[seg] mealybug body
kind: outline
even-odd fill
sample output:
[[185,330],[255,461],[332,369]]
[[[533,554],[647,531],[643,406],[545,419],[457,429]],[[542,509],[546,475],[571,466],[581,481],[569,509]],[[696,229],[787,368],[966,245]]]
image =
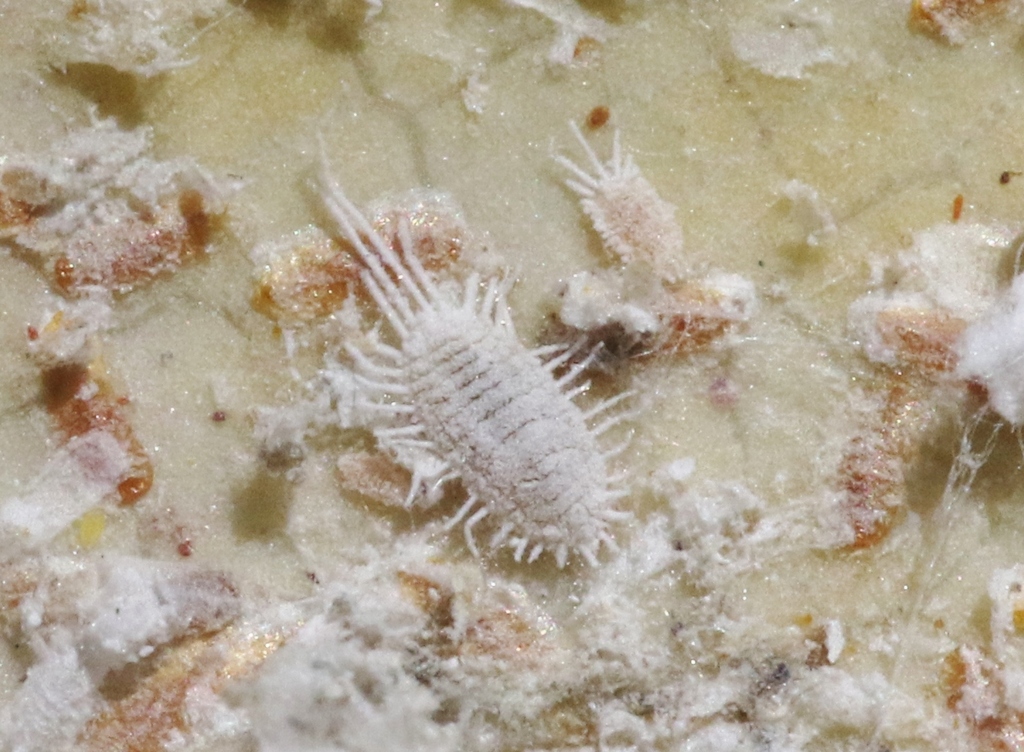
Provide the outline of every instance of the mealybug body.
[[556,155],[555,160],[575,176],[566,180],[566,185],[579,196],[582,208],[603,240],[605,247],[627,265],[635,261],[647,262],[662,276],[672,281],[681,277],[680,265],[683,248],[683,233],[675,217],[675,207],[661,198],[629,154],[623,154],[617,130],[613,136],[612,158],[605,163],[600,160],[574,122],[569,125],[586,155],[591,172],[563,155]]
[[[395,346],[376,341],[369,350],[348,347],[367,408],[382,417],[372,429],[381,447],[394,453],[414,474],[406,505],[412,505],[424,489],[429,499],[437,499],[445,482],[460,478],[469,498],[448,525],[463,521],[468,548],[478,555],[471,529],[487,515],[495,521],[490,547],[511,546],[516,560],[534,561],[547,549],[562,568],[573,551],[594,565],[601,543],[612,544],[608,523],[629,516],[611,507],[625,492],[609,474],[608,461],[621,448],[602,450],[599,436],[623,417],[615,414],[593,427],[590,422],[626,397],[620,394],[584,412],[573,400],[588,384],[574,385],[591,360],[586,358],[558,377],[555,372],[575,355],[575,347],[529,349],[517,339],[505,302],[510,283],[497,277],[482,284],[479,275],[469,275],[459,301],[429,277],[414,253],[399,253],[381,238],[335,184],[325,179],[324,203],[365,266],[362,280],[398,340]],[[409,226],[399,227],[400,246],[407,249],[411,242]]]

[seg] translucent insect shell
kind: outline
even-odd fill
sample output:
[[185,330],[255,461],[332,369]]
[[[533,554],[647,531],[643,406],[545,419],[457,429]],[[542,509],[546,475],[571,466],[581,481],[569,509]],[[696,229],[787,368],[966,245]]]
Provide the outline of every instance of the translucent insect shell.
[[[626,492],[617,486],[622,479],[609,476],[608,462],[624,445],[608,451],[601,448],[600,435],[624,417],[615,413],[594,427],[590,422],[626,398],[625,392],[584,412],[573,400],[589,385],[574,385],[591,360],[585,359],[557,378],[554,373],[575,354],[576,348],[527,349],[517,338],[506,305],[509,281],[497,278],[482,283],[478,274],[467,278],[460,300],[437,287],[412,252],[400,255],[374,232],[363,215],[325,175],[324,202],[343,233],[362,259],[364,285],[397,338],[397,347],[380,342],[365,350],[348,348],[368,408],[381,417],[372,429],[381,447],[394,453],[413,473],[407,506],[422,492],[436,496],[447,481],[460,478],[469,498],[447,526],[463,521],[467,546],[478,556],[472,528],[486,516],[494,519],[490,548],[512,547],[515,560],[533,561],[548,550],[562,568],[572,552],[595,565],[601,544],[614,545],[607,525],[630,516],[612,506]],[[399,228],[401,248],[410,249],[409,227]]]

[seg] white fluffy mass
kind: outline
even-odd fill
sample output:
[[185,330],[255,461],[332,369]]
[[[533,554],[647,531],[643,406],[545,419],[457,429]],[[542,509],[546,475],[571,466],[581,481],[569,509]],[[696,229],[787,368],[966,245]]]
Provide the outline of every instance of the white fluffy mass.
[[63,15],[62,27],[53,37],[53,52],[59,65],[86,63],[106,65],[122,72],[150,76],[188,64],[187,48],[203,27],[228,10],[227,0],[177,0],[171,3],[160,0],[72,0],[69,11]]
[[192,630],[205,631],[222,627],[240,612],[236,593],[226,578],[215,574],[133,557],[107,557],[97,565],[94,585],[86,589],[76,605],[82,624],[79,640],[81,654],[93,675],[102,678],[107,672],[150,655],[156,648]]
[[63,631],[48,645],[39,640],[33,645],[38,659],[27,671],[25,680],[10,702],[0,708],[0,749],[4,752],[51,752],[66,749],[100,704],[100,696],[85,670],[81,665],[70,634]]
[[960,360],[958,372],[963,377],[978,381],[986,388],[990,406],[1002,417],[1014,426],[1024,424],[1024,277],[1018,276],[1002,300],[989,315],[972,325],[964,332],[960,345]]
[[240,614],[240,601],[234,586],[225,574],[176,562],[164,562],[128,556],[75,556],[37,555],[5,571],[0,583],[8,584],[11,577],[32,582],[32,589],[20,597],[16,608],[19,624],[0,624],[12,636],[30,646],[35,659],[27,668],[27,676],[0,711],[0,752],[53,752],[78,749],[76,739],[88,721],[111,706],[103,687],[110,674],[151,655],[161,648],[174,649],[175,642],[187,637],[219,631]]
[[560,2],[556,0],[504,0],[509,5],[536,11],[554,23],[558,29],[558,35],[548,54],[548,61],[555,65],[569,65],[575,59],[577,47],[582,40],[591,39],[597,42],[604,42],[609,32],[609,26],[600,19],[587,13],[575,3]]
[[991,311],[999,296],[998,283],[1000,266],[1015,237],[1016,229],[1000,223],[952,223],[944,222],[915,233],[911,247],[901,252],[895,262],[875,267],[875,286],[849,306],[850,327],[861,342],[868,357],[875,362],[893,364],[897,358],[891,342],[886,342],[877,326],[878,316],[887,311],[940,311],[968,323],[977,321]]
[[806,235],[806,243],[812,247],[817,247],[824,241],[832,240],[838,234],[838,228],[833,215],[827,203],[813,186],[795,179],[787,182],[780,189],[780,193],[789,201],[791,217]]
[[52,539],[88,510],[99,505],[107,496],[115,492],[122,475],[130,466],[130,458],[112,434],[102,430],[93,430],[72,439],[64,446],[52,453],[38,476],[29,483],[25,493],[0,502],[0,548],[33,548],[44,544]]
[[440,752],[457,749],[454,732],[432,718],[439,709],[439,699],[408,672],[414,638],[423,626],[423,613],[399,596],[395,589],[384,586],[370,599],[365,592],[339,592],[326,613],[313,617],[290,642],[267,661],[254,681],[238,693],[242,707],[249,713],[260,752],[290,752],[297,750],[364,752]]
[[662,325],[653,309],[657,302],[656,293],[632,289],[623,275],[600,271],[596,273],[584,271],[572,276],[565,285],[559,317],[563,323],[581,330],[587,330],[618,323],[628,334],[651,334],[660,330]]
[[795,2],[782,6],[764,5],[760,12],[740,22],[731,35],[731,49],[739,60],[766,75],[782,79],[806,79],[808,69],[819,64],[840,62],[840,57],[830,43],[828,37],[833,25],[831,14],[817,9],[806,9]]
[[900,255],[901,278],[899,286],[919,293],[935,306],[945,309],[967,320],[973,320],[986,311],[998,295],[997,279],[1003,252],[1013,244],[1018,229],[999,223],[980,223],[959,222],[938,224],[925,230],[914,233],[912,248]]
[[114,119],[104,119],[74,130],[45,154],[11,154],[0,163],[0,189],[8,198],[30,204],[39,215],[31,224],[17,232],[15,239],[20,246],[45,255],[61,253],[70,240],[92,234],[142,213],[155,213],[163,203],[178,196],[185,190],[193,190],[202,196],[205,210],[212,215],[222,213],[227,196],[233,188],[219,182],[189,157],[160,161],[150,157],[152,130],[144,127],[128,131],[121,130]]

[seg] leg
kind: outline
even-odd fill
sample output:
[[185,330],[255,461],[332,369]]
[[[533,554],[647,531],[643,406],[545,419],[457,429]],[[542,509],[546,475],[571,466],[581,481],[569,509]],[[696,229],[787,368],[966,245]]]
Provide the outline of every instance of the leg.
[[482,507],[467,520],[464,526],[464,533],[468,547],[475,558],[479,558],[479,552],[473,538],[472,531],[473,526],[487,515],[489,511],[486,507]]

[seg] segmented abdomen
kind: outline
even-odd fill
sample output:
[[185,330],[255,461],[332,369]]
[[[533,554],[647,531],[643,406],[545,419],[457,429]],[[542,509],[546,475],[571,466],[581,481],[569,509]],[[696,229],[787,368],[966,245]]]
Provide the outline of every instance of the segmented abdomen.
[[415,405],[414,421],[422,424],[442,455],[455,465],[468,491],[492,508],[500,518],[545,547],[568,542],[571,548],[591,544],[604,528],[604,522],[586,513],[596,505],[602,506],[608,491],[604,456],[581,411],[562,390],[537,356],[521,345],[508,328],[453,307],[441,315],[424,315],[414,337],[404,344],[411,381],[411,403]]
[[[413,504],[422,487],[433,501],[446,480],[461,478],[469,497],[448,524],[449,528],[463,519],[466,542],[474,555],[480,555],[471,531],[480,520],[490,515],[498,529],[489,540],[491,549],[507,543],[517,561],[533,562],[543,551],[550,551],[561,568],[572,551],[594,565],[601,544],[614,545],[606,524],[629,516],[610,507],[626,491],[612,488],[605,461],[623,448],[602,453],[597,439],[622,416],[610,416],[593,429],[588,420],[618,404],[628,393],[602,402],[585,414],[572,399],[588,385],[571,386],[597,353],[572,366],[558,379],[552,372],[571,358],[576,348],[563,349],[546,362],[516,339],[504,298],[510,286],[500,277],[482,283],[475,273],[466,279],[461,301],[437,285],[413,253],[398,254],[373,228],[326,174],[324,203],[365,266],[362,282],[398,340],[397,348],[375,339],[371,351],[347,348],[369,397],[364,407],[392,417],[373,432],[382,446],[406,461],[413,475],[407,505]],[[399,223],[398,244],[402,250],[414,248],[409,225]]]

